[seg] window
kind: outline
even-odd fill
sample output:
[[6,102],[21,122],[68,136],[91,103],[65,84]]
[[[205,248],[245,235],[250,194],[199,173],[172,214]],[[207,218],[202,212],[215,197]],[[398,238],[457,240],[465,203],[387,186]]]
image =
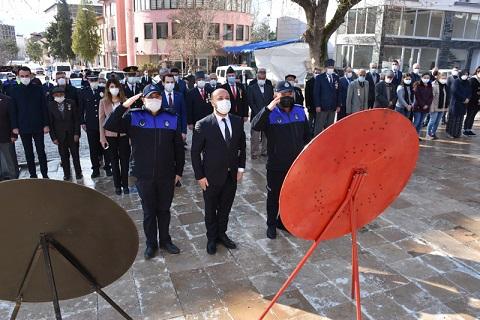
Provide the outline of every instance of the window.
[[342,67],[350,66],[354,68],[368,68],[369,64],[371,61],[373,53],[373,46],[355,45],[338,45],[336,55],[337,67]]
[[117,28],[113,27],[111,29],[111,40],[116,40],[116,29]]
[[153,39],[153,23],[144,23],[144,39]]
[[414,9],[407,9],[403,11],[402,20],[400,26],[400,35],[405,36],[413,36],[414,27],[415,27],[416,10]]
[[414,37],[427,38],[440,38],[443,24],[444,12],[440,11],[420,10],[414,9],[389,7],[388,10],[388,18],[386,28],[386,34],[392,36]]
[[415,32],[415,36],[422,37],[426,37],[428,36],[428,32],[430,15],[430,11],[426,11],[420,10],[417,13],[416,23]]
[[363,34],[365,33],[366,15],[366,9],[358,9],[357,12],[356,32],[358,34]]
[[178,22],[172,21],[172,37],[174,38],[178,38],[179,36],[178,34],[179,24]]
[[156,38],[159,39],[167,39],[168,37],[168,23],[166,22],[162,22],[160,23],[156,23]]
[[223,33],[223,40],[233,40],[233,25],[231,24],[224,24]]
[[399,61],[402,67],[401,70],[404,71],[409,71],[414,63],[419,63],[422,70],[431,70],[437,63],[438,49],[434,48],[405,47],[404,47],[384,46],[383,62],[390,62],[395,59]]
[[398,35],[401,22],[402,14],[402,9],[397,7],[387,7],[389,19],[386,19],[386,34],[391,35]]
[[421,66],[423,70],[429,70],[433,69],[436,65],[437,55],[437,51],[439,50],[432,48],[421,48],[420,56],[419,60],[420,66]]
[[245,40],[248,41],[250,41],[250,26],[245,26],[246,30]]
[[215,40],[219,40],[220,36],[220,24],[218,23],[211,23],[210,26],[208,34],[209,39]]
[[237,25],[236,28],[236,40],[243,41],[244,39],[244,26],[242,25]]
[[355,33],[356,17],[356,10],[350,10],[348,13],[347,20],[348,18],[347,25],[347,33],[349,34],[353,34]]
[[457,39],[467,39],[472,40],[476,39],[480,40],[480,32],[479,27],[480,15],[471,13],[456,13],[453,20],[453,31],[452,38]]
[[448,59],[449,65],[455,66],[454,65],[459,67],[460,69],[464,69],[466,66],[468,52],[467,50],[459,49],[450,49],[450,53]]
[[149,0],[150,2],[150,9],[153,10],[164,9],[165,7],[165,1],[163,0]]
[[467,19],[466,22],[464,38],[467,39],[476,39],[476,35],[479,18],[479,15],[475,14],[469,14]]
[[432,11],[431,16],[429,33],[429,37],[433,37],[438,38],[442,35],[441,34],[443,23],[443,13],[438,11]]
[[453,24],[453,29],[452,38],[459,38],[459,39],[463,38],[464,31],[467,15],[467,13],[457,13],[454,15]]
[[376,18],[377,20],[377,8],[375,7],[369,7],[367,10],[367,14],[366,33],[369,34],[374,34],[375,32],[375,27],[377,23]]
[[395,47],[385,46],[384,48],[383,61],[390,62],[393,60],[401,60],[402,52],[402,48],[400,47]]

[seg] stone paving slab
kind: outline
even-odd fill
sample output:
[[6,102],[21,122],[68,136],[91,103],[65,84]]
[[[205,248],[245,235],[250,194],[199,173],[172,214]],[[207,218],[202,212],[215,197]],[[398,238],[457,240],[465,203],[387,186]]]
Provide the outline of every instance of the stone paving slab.
[[[377,219],[358,232],[363,314],[364,319],[386,320],[421,319],[467,320],[480,319],[480,138],[446,139],[442,127],[439,141],[422,141],[418,165],[410,182],[397,200]],[[204,320],[208,319],[253,320],[257,318],[312,243],[281,232],[276,240],[267,239],[265,233],[266,212],[265,177],[265,159],[249,161],[243,182],[239,185],[229,224],[229,236],[238,243],[238,250],[228,250],[220,245],[215,256],[207,256],[202,196],[194,179],[191,164],[188,156],[182,187],[177,189],[172,208],[171,233],[174,241],[182,250],[181,255],[170,255],[162,251],[152,261],[144,261],[143,256],[145,238],[143,234],[141,205],[135,189],[127,196],[114,196],[112,181],[105,177],[92,181],[89,177],[91,171],[86,148],[82,147],[82,162],[85,178],[77,182],[95,189],[109,196],[126,210],[135,223],[140,235],[140,245],[137,258],[132,267],[122,278],[105,289],[108,294],[135,319],[152,320]],[[351,261],[350,236],[323,242],[266,319],[280,320],[355,319],[355,307],[350,298]],[[60,302],[65,320],[122,319],[109,305],[95,294]],[[43,320],[54,318],[51,303],[31,304],[25,303],[20,312],[18,320]],[[49,176],[58,180],[63,176],[58,161],[54,159],[55,148],[49,145]],[[8,319],[13,307],[13,303],[0,301],[0,319]],[[28,175],[22,171],[22,179]]]

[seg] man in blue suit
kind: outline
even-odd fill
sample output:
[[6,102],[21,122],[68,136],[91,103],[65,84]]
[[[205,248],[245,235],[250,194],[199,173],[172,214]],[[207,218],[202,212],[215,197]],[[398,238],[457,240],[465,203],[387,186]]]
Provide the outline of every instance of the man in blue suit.
[[399,60],[393,60],[392,63],[392,70],[394,75],[392,83],[395,89],[396,88],[402,83],[402,77],[403,75],[401,70],[400,69],[400,65],[398,61]]
[[162,94],[162,109],[174,109],[178,117],[179,125],[181,129],[182,135],[183,140],[186,141],[187,127],[187,117],[186,106],[184,97],[182,93],[175,90],[176,83],[173,74],[166,74],[163,78],[163,83],[165,90]]
[[54,86],[50,81],[50,80],[48,76],[45,76],[45,83],[42,85],[44,94],[47,97],[47,99],[50,94],[50,93]]
[[316,136],[318,134],[329,126],[334,123],[336,113],[340,112],[340,103],[338,95],[339,89],[339,79],[338,75],[334,73],[334,67],[335,61],[329,58],[325,63],[325,72],[315,77],[313,96],[316,109],[315,134]]
[[174,79],[175,89],[174,87],[175,92],[180,93],[182,94],[183,98],[185,98],[187,91],[187,86],[184,80],[180,79],[179,74],[180,72],[178,68],[171,68],[170,73],[173,75]]
[[345,117],[346,115],[346,103],[347,97],[348,87],[353,80],[353,73],[351,67],[347,67],[345,68],[344,69],[344,75],[343,77],[339,79],[339,85],[340,107],[340,111],[337,116],[337,120],[339,120]]

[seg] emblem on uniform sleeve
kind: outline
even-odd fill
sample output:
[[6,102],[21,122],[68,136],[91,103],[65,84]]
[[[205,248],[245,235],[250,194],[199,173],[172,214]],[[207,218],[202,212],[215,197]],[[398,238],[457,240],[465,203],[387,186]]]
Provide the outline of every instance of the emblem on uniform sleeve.
[[139,125],[142,127],[146,126],[144,125],[146,124],[144,119],[142,119],[139,121]]
[[285,89],[286,88],[290,87],[290,84],[286,82],[284,84]]
[[294,116],[295,120],[299,120],[299,117],[297,113],[296,112]]
[[277,123],[282,123],[282,119],[281,118],[277,118],[276,122],[277,120]]
[[164,127],[169,127],[170,125],[169,121],[167,119],[164,124],[166,126]]
[[71,106],[69,103],[67,106],[67,110],[70,111],[71,111]]

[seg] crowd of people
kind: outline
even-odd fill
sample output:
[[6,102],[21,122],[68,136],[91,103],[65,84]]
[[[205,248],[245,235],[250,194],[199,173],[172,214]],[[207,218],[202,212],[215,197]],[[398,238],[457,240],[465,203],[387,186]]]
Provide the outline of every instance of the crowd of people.
[[275,240],[278,228],[284,228],[278,212],[278,202],[281,186],[293,161],[312,138],[337,121],[353,113],[372,108],[387,108],[395,110],[411,120],[420,137],[422,126],[427,126],[426,139],[437,139],[437,131],[441,122],[446,123],[447,136],[454,138],[465,136],[475,135],[472,130],[473,122],[480,107],[480,67],[471,78],[468,72],[453,68],[451,75],[436,71],[420,73],[420,64],[414,64],[412,72],[402,74],[398,61],[394,60],[391,69],[380,72],[375,63],[370,63],[370,70],[345,68],[341,77],[335,69],[335,61],[328,59],[322,68],[315,68],[303,91],[297,85],[295,75],[289,74],[274,85],[263,68],[258,69],[256,78],[246,85],[231,66],[226,72],[227,83],[219,84],[215,73],[208,75],[201,71],[195,73],[194,83],[184,81],[176,68],[164,71],[153,79],[146,69],[142,74],[136,66],[125,67],[126,79],[124,85],[114,76],[106,79],[92,73],[86,73],[82,89],[71,86],[64,72],[56,72],[56,86],[48,82],[43,84],[34,77],[28,67],[19,67],[16,79],[3,84],[0,100],[0,179],[16,179],[18,175],[14,143],[20,135],[31,179],[37,177],[34,150],[34,143],[43,179],[48,177],[47,158],[45,152],[44,135],[49,134],[52,141],[58,148],[65,180],[72,180],[70,160],[72,157],[76,180],[83,178],[79,154],[79,142],[82,131],[87,134],[93,179],[100,177],[102,165],[106,176],[112,176],[115,194],[129,194],[128,175],[136,176],[136,187],[142,202],[146,243],[145,258],[151,259],[160,247],[175,255],[181,250],[173,244],[169,231],[170,209],[176,186],[180,188],[187,147],[187,132],[192,130],[191,153],[192,166],[205,201],[205,221],[207,232],[207,253],[215,254],[218,242],[232,250],[237,246],[227,235],[228,217],[234,201],[237,186],[246,168],[246,139],[244,122],[251,120],[250,151],[252,161],[266,156],[267,198],[267,237]]

